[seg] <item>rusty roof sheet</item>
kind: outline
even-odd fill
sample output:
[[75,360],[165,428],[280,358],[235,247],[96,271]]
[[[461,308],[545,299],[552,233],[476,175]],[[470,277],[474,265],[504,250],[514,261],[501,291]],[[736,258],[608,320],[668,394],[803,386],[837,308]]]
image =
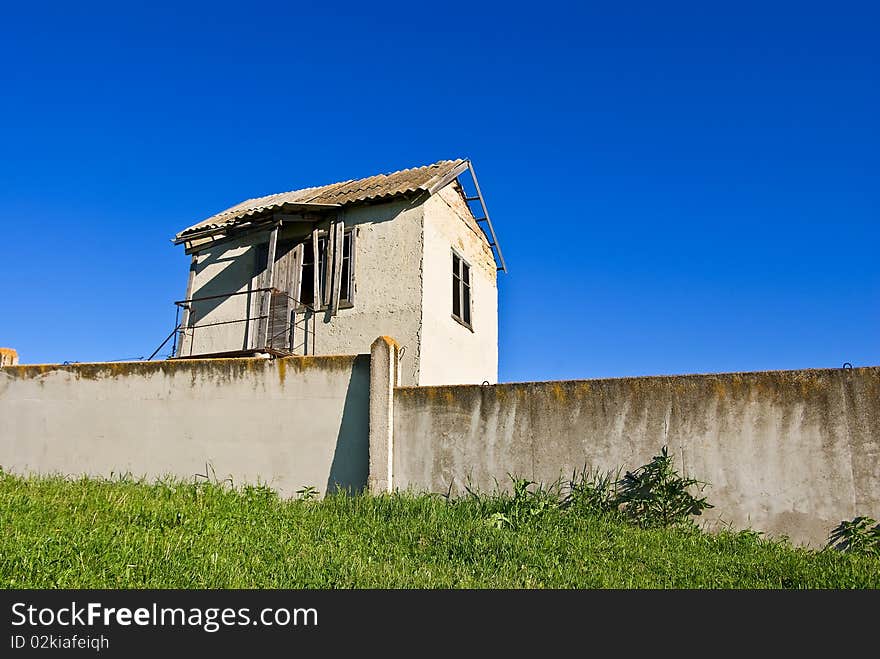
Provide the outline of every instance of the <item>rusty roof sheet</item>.
[[432,164],[364,178],[285,192],[247,200],[187,228],[177,234],[177,239],[199,231],[218,229],[236,224],[249,217],[288,205],[301,204],[350,205],[427,191],[458,167],[468,161],[462,159],[438,161]]

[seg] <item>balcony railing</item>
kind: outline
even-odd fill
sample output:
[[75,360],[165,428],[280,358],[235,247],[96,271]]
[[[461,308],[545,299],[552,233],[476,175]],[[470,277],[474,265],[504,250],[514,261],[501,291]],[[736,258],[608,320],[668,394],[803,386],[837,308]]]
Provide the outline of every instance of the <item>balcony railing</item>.
[[[177,308],[175,328],[148,359],[152,359],[173,337],[172,358],[188,358],[216,356],[241,356],[258,353],[267,353],[275,355],[315,354],[316,309],[311,305],[302,303],[283,291],[269,287],[190,298],[174,302]],[[206,322],[193,321],[193,310],[198,311],[198,304],[211,301],[226,300],[239,295],[259,296],[258,312],[250,313],[251,302],[243,317]],[[231,332],[221,337],[219,341],[215,338],[210,349],[202,349],[198,343],[198,332],[208,328],[243,323],[242,333]]]

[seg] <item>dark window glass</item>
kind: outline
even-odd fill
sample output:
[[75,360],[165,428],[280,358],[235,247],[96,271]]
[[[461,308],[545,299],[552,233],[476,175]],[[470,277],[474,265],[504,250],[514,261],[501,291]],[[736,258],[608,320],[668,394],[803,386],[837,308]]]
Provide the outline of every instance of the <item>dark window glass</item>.
[[[313,240],[309,238],[303,241],[303,259],[300,289],[300,303],[304,305],[312,305],[315,300],[316,293],[314,289],[314,261]],[[343,242],[340,289],[340,302],[352,303],[353,298],[353,242],[351,230],[344,233]],[[318,237],[318,274],[319,290],[317,294],[320,299],[322,289],[326,281],[328,258],[327,250],[328,244],[326,235]]]
[[457,255],[453,251],[453,273],[452,282],[453,316],[469,326],[471,323],[471,312],[470,308],[471,304],[470,285],[470,266]]
[[[323,287],[326,281],[327,259],[327,236],[320,236],[318,240],[319,276],[319,286]],[[324,291],[324,297],[328,294]],[[319,291],[318,296],[322,295]]]
[[303,242],[303,263],[301,273],[301,278],[299,302],[304,305],[311,305],[314,300],[314,260],[312,239],[309,239]]

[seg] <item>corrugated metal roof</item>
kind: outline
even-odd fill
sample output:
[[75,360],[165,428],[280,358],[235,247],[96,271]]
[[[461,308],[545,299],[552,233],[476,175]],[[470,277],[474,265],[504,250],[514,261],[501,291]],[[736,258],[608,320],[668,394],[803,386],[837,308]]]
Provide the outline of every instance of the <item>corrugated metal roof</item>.
[[458,167],[468,161],[461,159],[439,161],[433,164],[355,180],[350,180],[327,185],[290,191],[247,200],[202,221],[178,233],[177,238],[199,231],[231,226],[248,217],[260,214],[287,204],[322,204],[343,206],[427,191]]

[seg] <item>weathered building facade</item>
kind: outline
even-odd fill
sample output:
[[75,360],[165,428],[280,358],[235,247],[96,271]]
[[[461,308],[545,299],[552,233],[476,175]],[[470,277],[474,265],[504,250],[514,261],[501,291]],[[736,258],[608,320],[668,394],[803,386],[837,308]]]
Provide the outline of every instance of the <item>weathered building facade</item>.
[[0,367],[7,366],[13,366],[18,364],[19,360],[17,352],[13,349],[0,347]]
[[[505,267],[470,161],[452,160],[387,174],[248,200],[180,232],[175,238],[192,256],[186,296],[179,304],[183,313],[174,357],[183,358],[263,354],[284,355],[365,354],[377,335],[394,336],[403,348],[399,377],[401,384],[416,385],[497,382],[497,272]],[[469,175],[477,193],[469,198],[461,177]],[[478,201],[485,217],[477,217],[471,208]]]

